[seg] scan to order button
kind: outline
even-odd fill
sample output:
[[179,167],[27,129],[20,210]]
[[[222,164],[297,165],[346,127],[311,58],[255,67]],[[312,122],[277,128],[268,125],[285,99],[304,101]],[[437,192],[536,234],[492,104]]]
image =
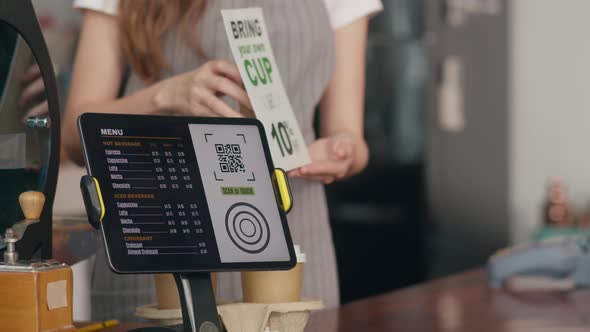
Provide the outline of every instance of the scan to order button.
[[222,194],[227,196],[234,195],[255,195],[255,191],[254,187],[221,187]]

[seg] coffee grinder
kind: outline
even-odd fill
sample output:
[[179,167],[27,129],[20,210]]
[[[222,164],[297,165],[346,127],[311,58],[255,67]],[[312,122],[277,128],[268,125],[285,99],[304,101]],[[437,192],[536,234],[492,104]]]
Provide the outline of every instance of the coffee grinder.
[[[52,208],[58,172],[60,141],[58,97],[53,69],[43,37],[32,5],[29,0],[14,1],[0,0],[0,184],[0,294],[0,320],[3,330],[28,332],[33,331],[73,331],[72,318],[72,273],[69,267],[51,260]],[[45,94],[23,103],[21,99],[26,86],[23,82],[23,75],[34,66],[38,66]],[[47,101],[49,112],[36,116],[28,116],[30,110],[42,101]]]

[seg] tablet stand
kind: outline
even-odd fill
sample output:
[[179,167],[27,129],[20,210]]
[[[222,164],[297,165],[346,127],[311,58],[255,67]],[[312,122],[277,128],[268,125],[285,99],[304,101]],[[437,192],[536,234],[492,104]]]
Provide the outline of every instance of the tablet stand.
[[210,273],[204,272],[202,273],[174,273],[174,277],[178,288],[182,311],[183,324],[169,327],[156,327],[135,329],[129,332],[164,332],[173,331],[196,332],[222,332],[212,287]]

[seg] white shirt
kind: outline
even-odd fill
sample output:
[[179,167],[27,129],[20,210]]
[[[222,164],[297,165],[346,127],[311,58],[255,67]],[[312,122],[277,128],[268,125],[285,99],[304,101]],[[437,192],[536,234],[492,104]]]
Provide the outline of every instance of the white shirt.
[[[370,16],[384,9],[380,0],[324,0],[328,12],[332,27],[335,29],[345,26],[364,16]],[[118,12],[119,0],[74,0],[74,7],[82,9],[89,9],[116,16]]]

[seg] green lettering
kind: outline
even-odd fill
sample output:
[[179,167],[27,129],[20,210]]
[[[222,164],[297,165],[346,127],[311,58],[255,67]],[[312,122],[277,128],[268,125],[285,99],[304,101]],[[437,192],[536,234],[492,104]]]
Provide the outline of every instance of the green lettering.
[[258,60],[258,65],[256,65],[256,61],[254,67],[255,67],[258,78],[259,78],[262,85],[266,85],[267,82],[267,78],[265,74],[262,70],[262,60],[260,57]]
[[244,65],[249,79],[254,86],[256,86],[258,85],[258,81],[254,76],[254,79],[251,75],[250,70],[253,66],[250,60],[246,59],[245,61],[244,59]]
[[272,71],[272,66],[268,58],[266,57],[265,56],[262,60],[263,62],[264,68],[266,72],[270,83],[272,83],[272,79],[271,75]]

